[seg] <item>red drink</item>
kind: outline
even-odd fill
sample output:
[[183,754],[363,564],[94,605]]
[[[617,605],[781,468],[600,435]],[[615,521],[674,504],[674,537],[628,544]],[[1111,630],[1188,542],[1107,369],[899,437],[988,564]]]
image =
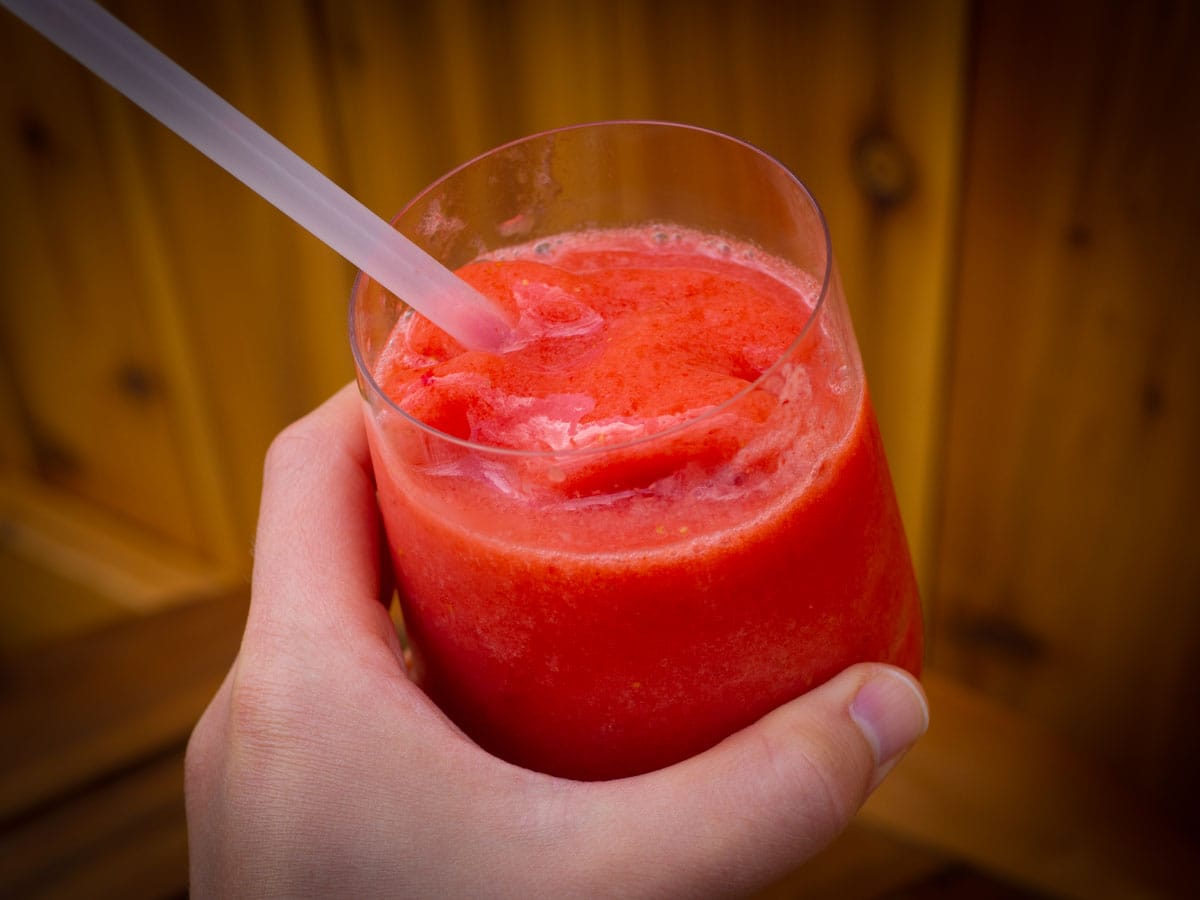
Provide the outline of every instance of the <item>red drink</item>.
[[[508,246],[464,267],[461,275],[520,315],[512,344],[503,354],[467,353],[422,319],[402,316],[384,339],[380,331],[360,372],[367,390],[390,399],[373,404],[369,424],[379,492],[415,660],[414,676],[440,707],[483,747],[518,764],[570,778],[608,778],[648,771],[698,752],[858,660],[882,660],[919,671],[922,638],[917,592],[875,421],[833,272],[813,273],[757,245],[662,222],[567,233]],[[360,278],[355,309],[387,305],[378,286]]]

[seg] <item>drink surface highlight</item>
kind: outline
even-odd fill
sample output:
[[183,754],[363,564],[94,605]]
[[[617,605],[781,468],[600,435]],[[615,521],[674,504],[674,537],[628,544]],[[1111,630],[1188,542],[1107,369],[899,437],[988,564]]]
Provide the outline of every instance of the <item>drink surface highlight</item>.
[[507,305],[518,325],[503,354],[468,352],[419,316],[400,321],[372,374],[393,402],[442,436],[393,413],[377,416],[371,429],[379,491],[415,661],[414,676],[440,707],[483,747],[520,765],[574,778],[610,778],[655,769],[704,749],[857,660],[880,660],[919,670],[921,650],[919,601],[879,437],[851,337],[819,306],[820,287],[809,276],[746,244],[679,228],[653,226],[570,234],[485,256],[458,271],[473,286]]

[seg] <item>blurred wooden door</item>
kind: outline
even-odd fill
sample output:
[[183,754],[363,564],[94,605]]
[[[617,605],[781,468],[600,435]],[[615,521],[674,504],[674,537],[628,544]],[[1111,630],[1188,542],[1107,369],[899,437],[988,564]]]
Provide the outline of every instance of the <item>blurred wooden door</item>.
[[[1196,532],[1200,338],[1196,299],[1197,147],[1196,14],[1188,3],[1041,6],[995,2],[553,2],[549,0],[263,3],[110,1],[111,10],[380,214],[390,214],[438,174],[496,144],[542,128],[607,118],[670,118],[734,133],[774,154],[809,183],[826,210],[926,599],[933,692],[947,719],[805,888],[818,896],[872,895],[945,872],[959,859],[1040,891],[1099,884],[1124,862],[1120,815],[1095,830],[1068,806],[1106,784],[1091,756],[1122,769],[1151,806],[1165,807],[1195,731],[1181,710],[1195,693],[1186,665],[1200,634]],[[352,268],[7,14],[0,17],[0,530],[0,730],[0,884],[61,897],[82,884],[119,895],[142,884],[163,895],[184,888],[178,771],[186,733],[233,655],[244,607],[262,458],[272,435],[352,377],[343,319]],[[1085,832],[1067,869],[1022,845],[1021,788],[1038,791],[1054,827]],[[1066,768],[1055,735],[1081,742],[1086,774],[1056,794]],[[992,754],[960,759],[955,750],[983,733]],[[961,825],[981,815],[1012,826],[1005,832]],[[986,805],[954,807],[949,783]],[[1194,780],[1179,795],[1176,813],[1200,799]],[[976,791],[990,771],[1007,773],[999,789]]]
[[1200,8],[1195,3],[1108,3],[1090,6],[989,3],[978,5],[968,146],[963,171],[962,241],[947,381],[947,425],[937,572],[930,592],[931,665],[1061,731],[1196,829],[1200,776],[1191,760],[1200,732],[1193,710],[1200,699],[1200,472],[1200,166],[1200,67],[1195,50],[1200,33]]
[[[655,117],[715,127],[757,143],[806,176],[828,214],[917,556],[928,571],[931,482],[960,130],[965,10],[954,3],[924,3],[901,10],[886,4],[713,4],[399,3],[127,3],[109,5],[146,37],[381,214],[390,214],[432,178],[487,148],[531,131],[589,119]],[[352,377],[343,315],[353,270],[334,254],[24,26],[6,16],[0,46],[9,76],[0,87],[4,118],[0,282],[3,288],[0,470],[12,579],[73,579],[87,596],[76,610],[30,602],[10,611],[9,646],[162,605],[247,573],[263,453],[272,435]]]
[[[262,457],[270,436],[350,377],[342,310],[352,272],[235,181],[8,14],[0,22],[0,46],[7,75],[0,83],[4,122],[0,199],[4,212],[0,253],[4,366],[0,372],[0,504],[8,523],[2,561],[6,576],[31,595],[8,602],[1,648],[15,649],[82,628],[134,616],[246,577]],[[306,22],[285,4],[272,11],[233,4],[140,4],[114,5],[130,22],[320,165],[329,153],[318,106],[283,100],[315,78],[318,60]]]

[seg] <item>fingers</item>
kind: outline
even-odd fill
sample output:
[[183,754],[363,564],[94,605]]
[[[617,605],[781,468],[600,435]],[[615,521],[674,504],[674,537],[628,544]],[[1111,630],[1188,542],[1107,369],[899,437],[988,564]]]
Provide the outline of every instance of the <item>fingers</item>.
[[875,771],[868,789],[868,794],[874,790],[900,759],[915,740],[925,733],[929,724],[929,709],[923,690],[913,677],[904,670],[888,667],[860,688],[850,706],[850,715],[871,747],[875,763]]
[[243,649],[311,641],[324,654],[342,647],[350,649],[368,633],[394,648],[395,634],[378,600],[381,593],[381,533],[360,398],[352,384],[337,393],[329,401],[278,435],[267,454],[254,560],[254,589]]
[[873,787],[928,726],[928,711],[922,690],[908,674],[886,666],[866,665],[852,668],[820,688],[788,704],[709,751],[676,766],[643,777],[595,786],[580,833],[608,833],[614,840],[600,873],[583,873],[583,881],[626,873],[629,891],[641,895],[719,896],[744,894],[779,877],[826,846],[847,825]]
[[[360,399],[349,387],[279,436],[267,456],[258,533],[251,607],[239,660],[200,726],[189,750],[189,784],[194,795],[207,783],[237,780],[209,760],[212,743],[232,745],[244,776],[242,808],[282,798],[277,817],[256,818],[255,834],[298,833],[300,822],[323,834],[336,819],[328,812],[359,800],[377,817],[380,798],[402,796],[422,827],[400,835],[413,843],[412,858],[438,862],[438,849],[472,847],[495,864],[473,875],[467,866],[451,867],[458,878],[495,877],[500,861],[511,863],[515,880],[537,874],[536,860],[554,857],[562,895],[705,896],[742,894],[773,880],[821,849],[844,828],[872,788],[927,726],[928,713],[919,685],[900,671],[874,664],[855,667],[698,756],[654,774],[601,784],[566,782],[503,765],[467,743],[404,676],[395,632],[381,603],[381,535]],[[381,865],[394,859],[397,837],[380,831],[376,844]],[[222,817],[212,813],[213,829],[194,829],[195,838],[221,839]],[[208,800],[190,801],[189,813],[203,813]],[[431,874],[445,878],[445,866],[435,866]]]

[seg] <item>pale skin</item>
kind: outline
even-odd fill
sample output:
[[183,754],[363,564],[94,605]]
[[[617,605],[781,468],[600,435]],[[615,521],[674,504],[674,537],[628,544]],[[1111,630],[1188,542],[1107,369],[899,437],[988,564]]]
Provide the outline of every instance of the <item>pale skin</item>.
[[370,463],[357,393],[350,386],[278,436],[268,453],[255,554],[251,607],[238,659],[192,735],[185,766],[192,897],[740,897],[782,876],[820,851],[847,825],[869,793],[927,727],[928,711],[920,686],[906,673],[882,665],[857,665],[698,756],[648,775],[601,783],[567,781],[518,768],[487,754],[463,735],[406,676],[399,641],[381,598],[387,588]]

